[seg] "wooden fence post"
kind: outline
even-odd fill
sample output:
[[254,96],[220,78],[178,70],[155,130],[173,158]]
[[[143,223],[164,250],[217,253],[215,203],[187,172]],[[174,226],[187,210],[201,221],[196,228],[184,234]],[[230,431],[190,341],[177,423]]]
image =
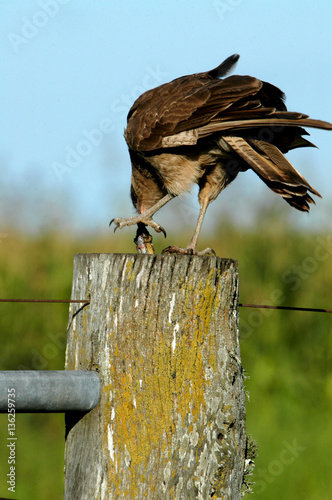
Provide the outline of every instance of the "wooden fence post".
[[102,382],[100,404],[81,418],[66,417],[65,500],[82,499],[212,499],[240,499],[245,459],[245,400],[238,337],[238,285],[237,262],[210,256],[109,254],[83,254],[75,256],[72,295],[75,299],[90,298],[90,304],[84,307],[71,304],[66,361],[66,369],[98,370]]

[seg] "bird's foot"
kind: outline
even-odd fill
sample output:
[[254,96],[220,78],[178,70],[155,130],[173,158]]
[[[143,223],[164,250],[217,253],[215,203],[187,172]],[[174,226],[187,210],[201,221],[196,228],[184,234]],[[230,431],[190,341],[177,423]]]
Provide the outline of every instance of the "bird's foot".
[[170,246],[166,248],[161,252],[164,254],[174,254],[193,255],[216,255],[214,250],[210,248],[207,248],[202,251],[197,251],[196,247],[193,246],[189,244],[186,248],[183,249],[179,247],[175,246]]
[[113,223],[115,224],[114,233],[118,228],[122,229],[123,227],[141,223],[141,224],[152,227],[156,232],[162,232],[166,238],[166,232],[164,228],[153,220],[152,217],[145,217],[144,214],[139,214],[129,218],[115,218],[110,221],[109,226]]

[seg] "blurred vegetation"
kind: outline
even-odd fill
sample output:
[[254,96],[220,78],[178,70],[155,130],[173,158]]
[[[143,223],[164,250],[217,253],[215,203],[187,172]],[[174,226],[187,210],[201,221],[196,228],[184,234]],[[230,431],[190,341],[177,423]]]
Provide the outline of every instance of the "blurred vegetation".
[[[332,431],[331,415],[332,385],[331,359],[332,355],[332,314],[240,308],[240,325],[242,363],[247,375],[246,386],[250,399],[247,403],[247,431],[259,445],[255,473],[248,479],[255,483],[253,498],[305,500],[327,500],[332,490],[331,467]],[[240,288],[240,303],[250,303],[325,308],[331,309],[332,235],[309,233],[285,226],[280,216],[265,213],[256,230],[237,230],[224,223],[208,238],[199,240],[200,247],[211,246],[219,256],[237,259],[239,264]],[[70,298],[74,253],[135,251],[133,243],[134,230],[127,230],[106,236],[90,235],[84,239],[59,232],[28,236],[2,229],[0,241],[0,298]],[[0,455],[0,496],[30,500],[61,499],[63,489],[64,415],[35,415],[17,415],[17,486],[15,495],[8,492],[5,479],[8,472],[6,440],[7,436],[7,415],[0,415],[0,442],[2,447]],[[31,369],[63,369],[68,313],[68,306],[60,304],[26,304],[2,303],[0,316],[1,349],[0,370]],[[189,235],[173,235],[165,242],[159,234],[154,237],[156,252],[170,244],[186,245]]]

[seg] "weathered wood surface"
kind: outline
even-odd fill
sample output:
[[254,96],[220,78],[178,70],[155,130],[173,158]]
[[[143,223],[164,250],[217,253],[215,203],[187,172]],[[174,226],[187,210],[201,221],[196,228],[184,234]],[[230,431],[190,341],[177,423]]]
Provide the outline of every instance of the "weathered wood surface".
[[65,499],[222,499],[240,499],[245,457],[245,400],[238,337],[238,285],[237,262],[210,256],[103,254],[75,255],[72,298],[90,298],[91,304],[81,309],[76,304],[71,306],[68,336],[66,369],[97,370],[102,379],[101,400],[97,407],[76,423],[66,418],[67,428],[65,467]]

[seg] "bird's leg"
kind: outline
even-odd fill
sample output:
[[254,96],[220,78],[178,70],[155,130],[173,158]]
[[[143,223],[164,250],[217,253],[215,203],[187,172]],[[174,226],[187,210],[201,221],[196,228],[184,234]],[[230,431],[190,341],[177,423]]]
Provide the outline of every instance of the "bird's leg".
[[141,223],[145,225],[153,228],[157,232],[163,232],[166,238],[166,232],[164,228],[153,220],[152,217],[156,212],[175,196],[169,193],[168,193],[156,203],[151,207],[142,213],[140,213],[135,216],[128,218],[115,218],[111,220],[110,225],[114,222],[115,226],[114,232],[118,228],[122,229],[123,227]]
[[[197,221],[195,230],[192,238],[188,246],[187,245],[187,249],[192,249],[193,253],[198,251],[197,250],[197,243],[199,232],[200,232],[204,217],[209,204],[209,203],[210,202],[206,201],[201,205],[199,216]],[[200,252],[197,253],[200,255],[214,253],[213,249],[207,248],[206,249]]]
[[195,230],[192,238],[188,246],[183,249],[179,247],[175,246],[171,246],[164,249],[161,253],[175,253],[180,254],[199,255],[216,254],[211,248],[206,248],[205,250],[198,252],[197,249],[197,241],[198,237],[203,221],[207,208],[209,204],[209,200],[205,198],[201,202],[200,207],[200,211]]
[[226,184],[226,172],[221,164],[217,163],[214,167],[210,168],[202,177],[199,182],[199,195],[200,211],[195,230],[192,238],[188,246],[184,249],[174,246],[169,247],[162,251],[165,253],[169,253],[190,254],[199,255],[216,254],[211,248],[206,248],[205,250],[198,252],[197,249],[197,240],[207,208],[211,202],[215,199]]

